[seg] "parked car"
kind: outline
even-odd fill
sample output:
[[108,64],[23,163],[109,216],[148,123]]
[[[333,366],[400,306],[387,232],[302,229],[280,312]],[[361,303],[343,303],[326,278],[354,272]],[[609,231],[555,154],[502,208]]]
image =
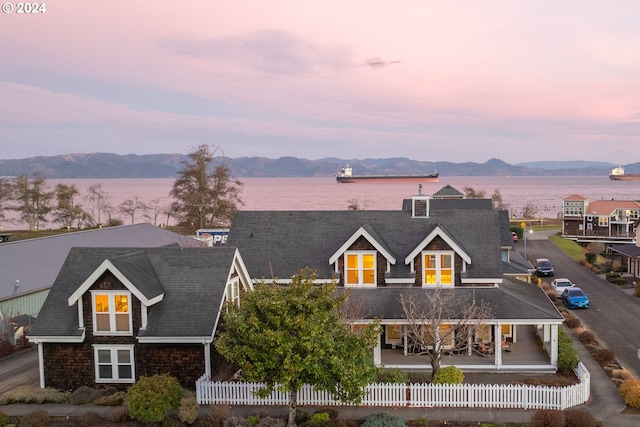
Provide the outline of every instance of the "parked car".
[[556,297],[557,298],[559,299],[565,289],[576,286],[569,279],[565,278],[557,278],[552,281],[551,284],[552,289],[555,291]]
[[512,231],[512,235],[513,243],[517,243],[518,241],[518,236],[516,232],[514,231]]
[[587,294],[580,288],[573,286],[565,289],[561,295],[562,300],[565,305],[569,308],[590,308],[590,301]]
[[535,266],[535,270],[536,274],[540,277],[545,276],[554,276],[554,269],[552,263],[548,259],[544,258],[540,258],[536,260]]

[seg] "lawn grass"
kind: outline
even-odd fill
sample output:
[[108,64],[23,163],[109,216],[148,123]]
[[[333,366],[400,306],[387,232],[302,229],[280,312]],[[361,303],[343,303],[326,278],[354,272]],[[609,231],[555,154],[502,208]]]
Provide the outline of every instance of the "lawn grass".
[[550,242],[563,252],[572,258],[574,261],[579,262],[585,259],[584,248],[574,241],[573,240],[565,239],[559,236],[549,236],[548,238]]

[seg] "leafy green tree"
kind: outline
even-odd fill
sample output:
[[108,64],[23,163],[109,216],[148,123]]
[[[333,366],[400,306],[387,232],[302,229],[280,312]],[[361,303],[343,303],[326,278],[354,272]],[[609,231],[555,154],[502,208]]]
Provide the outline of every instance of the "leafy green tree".
[[263,282],[256,285],[255,290],[244,295],[241,306],[230,305],[225,316],[226,329],[216,341],[216,348],[225,358],[238,364],[241,369],[241,376],[244,380],[266,383],[266,387],[260,391],[260,396],[268,396],[275,388],[289,394],[289,409],[288,426],[295,426],[296,393],[305,384],[310,384],[319,389],[330,392],[341,401],[360,402],[366,391],[366,386],[375,380],[376,374],[372,352],[378,333],[378,323],[373,323],[353,331],[340,315],[342,305],[347,301],[348,294],[335,295],[335,284],[314,285],[316,274],[307,268],[292,278],[291,284],[284,286],[274,283]]
[[14,188],[14,199],[17,204],[11,208],[20,214],[20,221],[28,224],[30,230],[40,230],[40,224],[47,222],[46,216],[52,210],[51,201],[55,193],[48,190],[47,184],[44,178],[35,173],[31,179],[25,174],[16,177]]
[[243,204],[239,197],[243,183],[232,177],[229,164],[224,157],[214,157],[218,149],[204,144],[190,151],[189,155],[190,161],[183,162],[184,168],[179,172],[170,194],[175,200],[172,204],[172,211],[175,217],[183,224],[192,224],[204,228],[228,225],[231,219],[238,209],[238,205]]
[[86,215],[81,205],[77,204],[76,199],[79,195],[79,191],[75,185],[69,185],[58,183],[55,188],[55,195],[57,202],[56,206],[53,210],[53,221],[60,224],[65,228],[71,228],[74,222],[76,221],[80,222],[82,218]]

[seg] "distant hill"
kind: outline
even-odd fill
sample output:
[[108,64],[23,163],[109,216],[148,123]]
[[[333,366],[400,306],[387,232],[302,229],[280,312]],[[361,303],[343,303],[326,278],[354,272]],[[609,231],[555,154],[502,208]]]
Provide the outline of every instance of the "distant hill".
[[[491,159],[484,163],[422,162],[404,158],[366,159],[350,159],[328,158],[313,160],[291,157],[272,159],[261,157],[228,158],[234,177],[303,177],[334,176],[344,165],[349,164],[353,169],[353,174],[411,174],[439,172],[441,176],[607,176],[614,165],[602,162],[569,161],[533,162],[512,165],[498,159]],[[106,153],[87,153],[20,159],[0,160],[0,177],[37,173],[46,178],[158,178],[175,177],[182,168],[184,162],[189,160],[188,156],[179,154],[121,155]],[[640,163],[624,165],[627,173],[640,173]]]

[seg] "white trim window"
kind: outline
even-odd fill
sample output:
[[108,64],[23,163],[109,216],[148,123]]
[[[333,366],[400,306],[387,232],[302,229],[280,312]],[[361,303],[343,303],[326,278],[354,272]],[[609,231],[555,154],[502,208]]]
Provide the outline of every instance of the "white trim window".
[[225,293],[226,302],[231,303],[239,308],[240,304],[240,281],[238,277],[234,277],[228,282]]
[[132,335],[131,293],[127,291],[92,291],[93,335]]
[[350,251],[345,253],[345,287],[375,287],[377,283],[376,264],[376,251]]
[[97,383],[133,383],[135,379],[134,349],[134,345],[121,345],[117,346],[105,345],[94,345],[95,377]]
[[423,287],[440,286],[448,287],[449,286],[454,286],[455,271],[454,266],[454,251],[429,251],[422,254],[423,259],[422,278]]

